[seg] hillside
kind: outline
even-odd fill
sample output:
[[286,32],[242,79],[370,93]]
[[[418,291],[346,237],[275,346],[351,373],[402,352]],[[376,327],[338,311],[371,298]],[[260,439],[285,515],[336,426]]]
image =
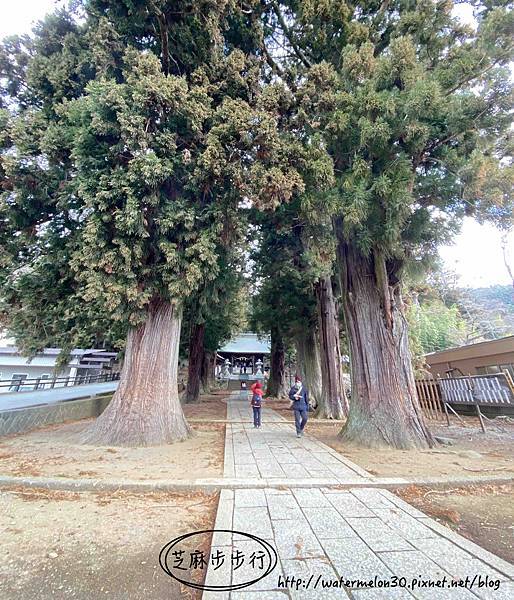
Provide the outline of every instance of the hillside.
[[462,288],[458,290],[456,302],[462,315],[467,322],[470,330],[468,335],[469,341],[479,341],[478,338],[487,339],[493,339],[514,334],[514,289],[508,285],[495,285],[495,286],[475,288]]

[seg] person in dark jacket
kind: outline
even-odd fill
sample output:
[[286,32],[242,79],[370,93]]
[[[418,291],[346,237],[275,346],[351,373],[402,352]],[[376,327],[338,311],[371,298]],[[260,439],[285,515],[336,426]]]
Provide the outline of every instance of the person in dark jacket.
[[302,437],[304,429],[308,419],[309,402],[308,399],[308,391],[303,386],[301,379],[296,375],[294,384],[289,393],[289,397],[292,402],[291,408],[294,412],[296,432],[297,437]]
[[256,428],[261,428],[261,413],[263,392],[261,383],[258,381],[251,386],[252,397],[251,398],[251,405],[253,410],[254,426]]

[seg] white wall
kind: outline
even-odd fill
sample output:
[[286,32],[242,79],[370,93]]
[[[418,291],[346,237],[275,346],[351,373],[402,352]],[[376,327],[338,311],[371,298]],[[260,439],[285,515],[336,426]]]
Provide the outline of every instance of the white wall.
[[25,369],[28,368],[44,368],[52,370],[55,368],[56,356],[51,356],[39,355],[30,360],[22,356],[11,354],[0,354],[0,372],[11,367],[16,369],[21,368]]

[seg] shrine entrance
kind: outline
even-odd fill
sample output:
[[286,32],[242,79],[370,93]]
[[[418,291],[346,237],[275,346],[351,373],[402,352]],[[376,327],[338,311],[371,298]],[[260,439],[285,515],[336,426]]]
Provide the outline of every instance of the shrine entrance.
[[270,364],[270,342],[269,337],[260,337],[253,333],[244,333],[236,337],[218,350],[216,360],[216,377],[224,379],[238,379],[242,380],[251,379],[264,379],[269,372]]

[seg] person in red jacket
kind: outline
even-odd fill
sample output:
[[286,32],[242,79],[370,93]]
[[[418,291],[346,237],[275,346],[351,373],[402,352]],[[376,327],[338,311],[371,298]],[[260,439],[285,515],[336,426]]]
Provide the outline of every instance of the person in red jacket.
[[250,387],[252,393],[251,398],[251,404],[253,411],[254,428],[261,428],[261,413],[263,392],[261,383],[258,381]]

